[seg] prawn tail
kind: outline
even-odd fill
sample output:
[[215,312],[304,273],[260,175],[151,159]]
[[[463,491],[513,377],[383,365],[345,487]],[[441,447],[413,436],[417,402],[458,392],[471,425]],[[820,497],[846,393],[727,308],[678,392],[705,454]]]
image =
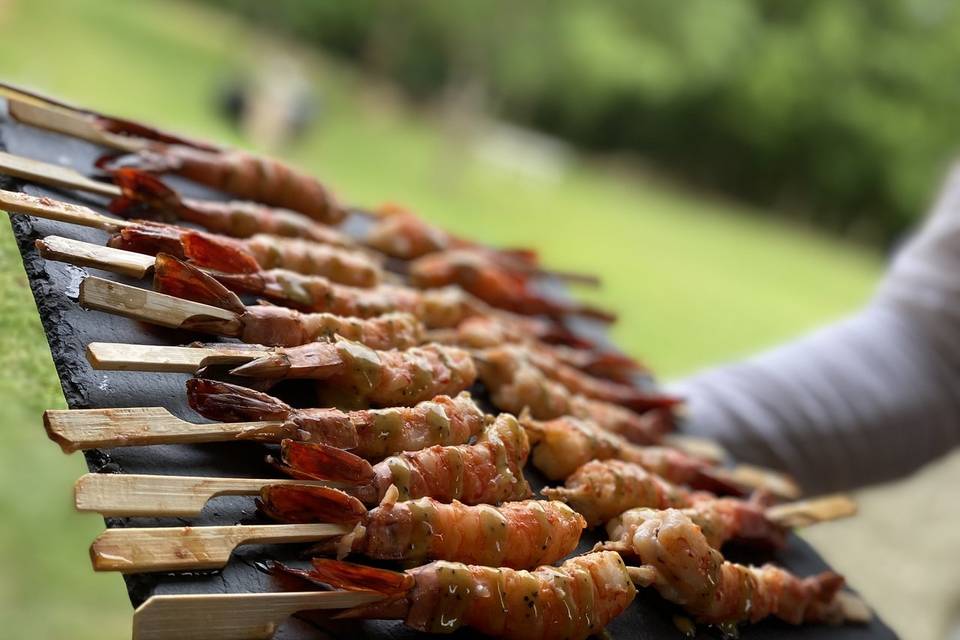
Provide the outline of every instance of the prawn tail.
[[293,475],[300,478],[359,484],[373,481],[375,471],[369,462],[347,451],[321,443],[303,442],[286,439],[281,442],[281,467]]
[[367,512],[366,508],[360,500],[337,489],[326,487],[307,485],[276,484],[263,487],[257,502],[258,508],[272,519],[287,523],[318,523],[354,524],[363,520]]
[[181,234],[179,230],[162,225],[145,222],[125,227],[111,237],[107,243],[110,247],[148,255],[156,255],[161,252],[180,258],[184,257],[183,247],[181,241]]
[[128,219],[148,217],[152,219],[159,219],[169,223],[178,220],[177,212],[182,205],[179,195],[156,177],[143,171],[129,167],[123,167],[113,171],[113,178],[123,195],[110,202],[108,207],[111,212]]
[[276,420],[286,420],[294,410],[289,405],[270,395],[241,386],[204,378],[193,378],[187,381],[187,395],[189,406],[207,419],[230,422]]
[[166,254],[162,253],[157,255],[154,270],[154,286],[157,291],[178,297],[214,306],[242,314],[247,310],[239,297],[214,278],[194,266]]
[[246,250],[241,242],[197,231],[187,230],[182,235],[183,254],[193,262],[203,267],[227,273],[233,273],[254,274],[260,271],[260,266],[255,257]]
[[689,486],[694,489],[702,491],[707,491],[719,495],[723,495],[739,497],[743,497],[748,493],[741,484],[731,477],[729,473],[726,469],[719,467],[704,467],[697,470],[689,482]]

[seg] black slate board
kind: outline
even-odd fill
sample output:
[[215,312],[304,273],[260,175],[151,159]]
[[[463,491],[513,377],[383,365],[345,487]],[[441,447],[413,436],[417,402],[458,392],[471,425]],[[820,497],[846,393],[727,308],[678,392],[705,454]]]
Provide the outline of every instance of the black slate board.
[[[71,408],[162,406],[186,420],[202,421],[185,403],[184,385],[187,375],[94,371],[83,356],[86,344],[96,341],[125,342],[148,344],[185,344],[200,337],[154,327],[104,313],[84,310],[75,302],[80,281],[87,273],[126,282],[116,275],[43,260],[34,249],[34,240],[53,234],[101,244],[107,235],[100,231],[17,215],[10,217],[67,402]],[[263,462],[267,446],[251,443],[135,447],[85,453],[88,465],[93,472],[252,477],[273,477],[277,473]],[[275,585],[255,564],[269,558],[297,562],[300,545],[241,546],[223,571],[188,574],[139,574],[125,577],[131,601],[135,607],[153,594],[274,591]],[[89,174],[101,150],[87,143],[28,127],[11,120],[3,107],[0,117],[0,147],[18,155],[66,165]],[[609,637],[651,640],[683,637],[672,621],[676,611],[653,592],[641,592],[635,604],[608,627]],[[402,638],[425,637],[408,630],[399,622],[331,623],[292,620],[279,631],[276,638]],[[879,618],[867,627],[826,628],[817,626],[797,628],[771,621],[742,630],[742,636],[748,640],[825,638],[831,640],[885,640],[897,637]],[[201,517],[193,520],[129,518],[107,520],[108,526],[199,525],[257,522],[252,498],[224,497],[210,503]],[[748,558],[756,561],[773,560],[804,576],[828,568],[809,545],[793,536],[787,549],[770,558]],[[39,188],[0,176],[0,187],[96,206],[104,204],[101,200]],[[190,195],[213,196],[185,182],[176,185]],[[586,534],[577,552],[587,551],[600,538]],[[717,631],[701,628],[698,636],[718,637]],[[538,490],[545,483],[529,471],[531,481]],[[462,630],[455,635],[466,639],[475,635]]]

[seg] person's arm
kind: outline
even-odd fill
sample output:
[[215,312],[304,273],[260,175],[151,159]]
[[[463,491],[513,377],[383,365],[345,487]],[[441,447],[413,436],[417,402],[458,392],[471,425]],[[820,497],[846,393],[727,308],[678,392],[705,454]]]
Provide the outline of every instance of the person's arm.
[[960,444],[960,167],[953,172],[936,207],[920,232],[901,250],[871,303],[859,313],[807,336],[742,362],[719,366],[672,385],[669,389],[685,397],[688,403],[688,432],[716,439],[739,460],[776,467],[792,473],[810,492],[845,489],[890,479],[909,473]]

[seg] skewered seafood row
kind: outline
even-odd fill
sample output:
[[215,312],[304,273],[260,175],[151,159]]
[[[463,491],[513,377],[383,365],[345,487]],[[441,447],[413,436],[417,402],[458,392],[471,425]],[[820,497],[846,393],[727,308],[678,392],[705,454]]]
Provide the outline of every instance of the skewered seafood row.
[[[673,429],[673,421],[669,419],[670,414],[652,410],[642,414],[609,402],[589,398],[573,392],[562,383],[552,378],[550,373],[557,375],[555,370],[548,372],[536,367],[527,359],[520,357],[508,345],[502,348],[486,350],[476,358],[480,377],[490,391],[493,402],[499,409],[519,414],[526,409],[534,419],[546,420],[568,415],[591,419],[599,426],[639,444],[652,444],[660,441],[663,435]],[[668,409],[678,402],[670,396],[651,395],[642,399],[652,409]]]
[[740,623],[754,623],[772,615],[791,624],[867,622],[872,614],[864,603],[854,596],[840,591],[845,580],[833,572],[825,572],[813,577],[801,578],[785,570],[769,564],[759,567],[744,566],[727,561],[708,541],[698,526],[684,512],[674,509],[659,510],[649,509],[633,516],[637,523],[624,541],[598,545],[598,549],[616,549],[631,564],[636,562],[647,574],[646,584],[655,588],[662,597],[683,607],[697,622],[716,625],[732,635]]
[[279,467],[293,477],[311,480],[325,480],[351,484],[343,490],[368,505],[380,504],[392,485],[397,488],[401,500],[430,497],[443,502],[458,500],[466,504],[494,504],[530,498],[532,491],[522,471],[529,453],[529,444],[524,430],[513,416],[501,414],[488,425],[473,445],[435,446],[416,451],[406,451],[373,465],[350,452],[320,444],[283,440]]
[[467,505],[455,500],[447,504],[428,497],[398,502],[390,496],[369,512],[360,501],[339,490],[325,487],[280,484],[263,487],[258,504],[259,508],[270,517],[281,522],[298,523],[329,522],[356,525],[352,532],[338,539],[331,540],[313,549],[326,553],[335,552],[340,560],[351,552],[382,560],[402,560],[416,565],[436,559],[515,569],[530,568],[560,560],[576,548],[585,523],[581,516],[561,502],[537,500],[506,502],[496,507],[484,504]]
[[[568,416],[548,421],[537,421],[522,413],[519,419],[526,430],[532,446],[532,464],[550,480],[565,480],[589,463],[612,460],[633,464],[668,481],[718,493],[740,493],[739,487],[729,479],[712,463],[675,449],[657,446],[638,446],[613,433],[603,430],[591,421]],[[611,468],[627,467],[610,464]]]
[[226,421],[282,421],[282,425],[251,431],[246,437],[275,442],[285,439],[303,440],[351,450],[353,454],[368,460],[378,460],[403,451],[414,451],[437,445],[446,446],[464,444],[482,431],[485,425],[485,415],[476,405],[467,391],[452,397],[440,395],[410,407],[395,407],[382,409],[347,411],[332,408],[312,409],[295,409],[275,397],[245,387],[202,378],[195,378],[187,381],[188,405],[207,419]]
[[[304,313],[290,308],[264,304],[245,306],[239,297],[213,278],[191,265],[165,254],[158,254],[154,262],[155,280],[165,294],[188,300],[201,301],[234,313],[233,317],[221,318],[202,315],[187,317],[178,328],[240,339],[243,343],[270,346],[293,347],[340,337],[356,341],[375,349],[410,348],[423,342],[424,328],[420,321],[409,313],[390,313],[370,318],[342,317],[327,313]],[[139,318],[150,321],[148,317]]]
[[636,591],[626,566],[617,553],[597,552],[571,558],[558,567],[544,566],[530,572],[439,561],[400,573],[332,560],[315,559],[309,571],[291,569],[279,564],[273,565],[273,572],[299,584],[309,583],[332,586],[341,589],[380,593],[384,600],[346,610],[339,618],[401,619],[414,630],[435,633],[450,633],[465,625],[487,635],[515,640],[551,640],[557,638],[581,640],[598,633],[633,601]]
[[545,315],[554,316],[579,315],[610,323],[616,320],[616,315],[590,306],[551,299],[535,291],[531,286],[529,273],[520,273],[510,270],[489,251],[473,249],[459,249],[434,253],[417,259],[409,265],[408,274],[412,285],[423,288],[433,288],[457,284],[478,298],[493,306],[524,315]]
[[307,239],[320,243],[347,248],[357,248],[357,243],[351,238],[335,228],[321,224],[293,211],[275,208],[249,201],[232,201],[226,202],[185,198],[154,176],[134,168],[121,168],[112,172],[113,180],[122,191],[122,196],[111,201],[108,207],[110,211],[125,218],[145,218],[169,223],[184,221],[196,224],[211,232],[238,238],[248,238],[260,234]]
[[187,259],[202,267],[227,273],[256,274],[263,270],[284,269],[309,275],[322,276],[345,285],[364,287],[374,287],[382,277],[380,266],[367,255],[354,250],[301,239],[258,234],[246,239],[235,239],[158,222],[138,221],[125,224],[107,243],[111,247],[149,255],[164,253]]

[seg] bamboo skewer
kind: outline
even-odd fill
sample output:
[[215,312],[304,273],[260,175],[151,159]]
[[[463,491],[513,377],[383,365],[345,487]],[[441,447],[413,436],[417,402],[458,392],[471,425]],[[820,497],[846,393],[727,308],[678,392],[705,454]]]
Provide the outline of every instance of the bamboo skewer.
[[0,172],[27,180],[56,187],[76,189],[110,197],[118,197],[122,195],[121,189],[115,185],[94,180],[72,169],[58,165],[35,160],[15,155],[5,152],[0,152]]
[[103,215],[87,207],[63,202],[44,197],[38,197],[18,192],[0,190],[0,208],[11,213],[20,213],[51,220],[99,229],[110,232],[115,232],[129,225],[128,222]]
[[110,132],[98,125],[98,119],[94,115],[68,109],[62,106],[46,103],[34,98],[25,99],[19,95],[11,98],[8,93],[8,111],[12,117],[22,123],[84,140],[99,145],[128,152],[136,152],[149,147],[149,142],[144,139],[126,136]]
[[252,431],[283,428],[284,422],[277,421],[217,423],[197,424],[181,420],[162,407],[147,408],[119,408],[76,410],[48,410],[44,412],[44,424],[49,438],[57,443],[66,454],[87,449],[160,444],[203,443],[235,440]]
[[341,485],[333,482],[285,479],[231,478],[89,473],[80,477],[75,485],[75,507],[82,512],[93,512],[109,517],[153,516],[158,517],[192,517],[200,515],[208,501],[223,496],[257,496],[266,485],[286,485],[335,487]]
[[145,278],[152,270],[155,263],[155,257],[120,249],[94,244],[57,236],[49,236],[36,240],[35,245],[43,258],[84,267],[90,267],[104,270],[135,278]]
[[312,542],[347,534],[353,529],[352,525],[322,524],[283,524],[188,527],[110,528],[96,538],[89,551],[95,571],[119,571],[125,573],[219,569],[226,565],[234,549],[245,544],[267,544]]
[[855,515],[858,509],[856,502],[844,493],[832,495],[773,506],[766,509],[765,514],[768,519],[786,528],[800,528],[827,521],[839,519]]
[[780,497],[794,500],[802,496],[802,491],[793,479],[787,475],[779,472],[747,464],[739,464],[728,471],[729,477],[732,481],[752,488],[766,490]]
[[89,276],[80,283],[79,301],[82,306],[107,312],[171,328],[180,328],[188,321],[204,321],[209,320],[239,323],[239,317],[237,313],[217,307],[111,281],[97,277]]
[[96,342],[87,345],[87,358],[93,368],[99,370],[156,372],[161,373],[193,373],[206,366],[221,364],[242,364],[270,352],[244,345],[219,344],[215,346],[193,347],[146,345]]
[[271,638],[281,624],[290,616],[300,611],[330,609],[346,609],[382,600],[384,596],[369,592],[347,591],[311,591],[307,592],[224,594],[208,595],[167,595],[153,596],[134,611],[132,640],[263,640]]

